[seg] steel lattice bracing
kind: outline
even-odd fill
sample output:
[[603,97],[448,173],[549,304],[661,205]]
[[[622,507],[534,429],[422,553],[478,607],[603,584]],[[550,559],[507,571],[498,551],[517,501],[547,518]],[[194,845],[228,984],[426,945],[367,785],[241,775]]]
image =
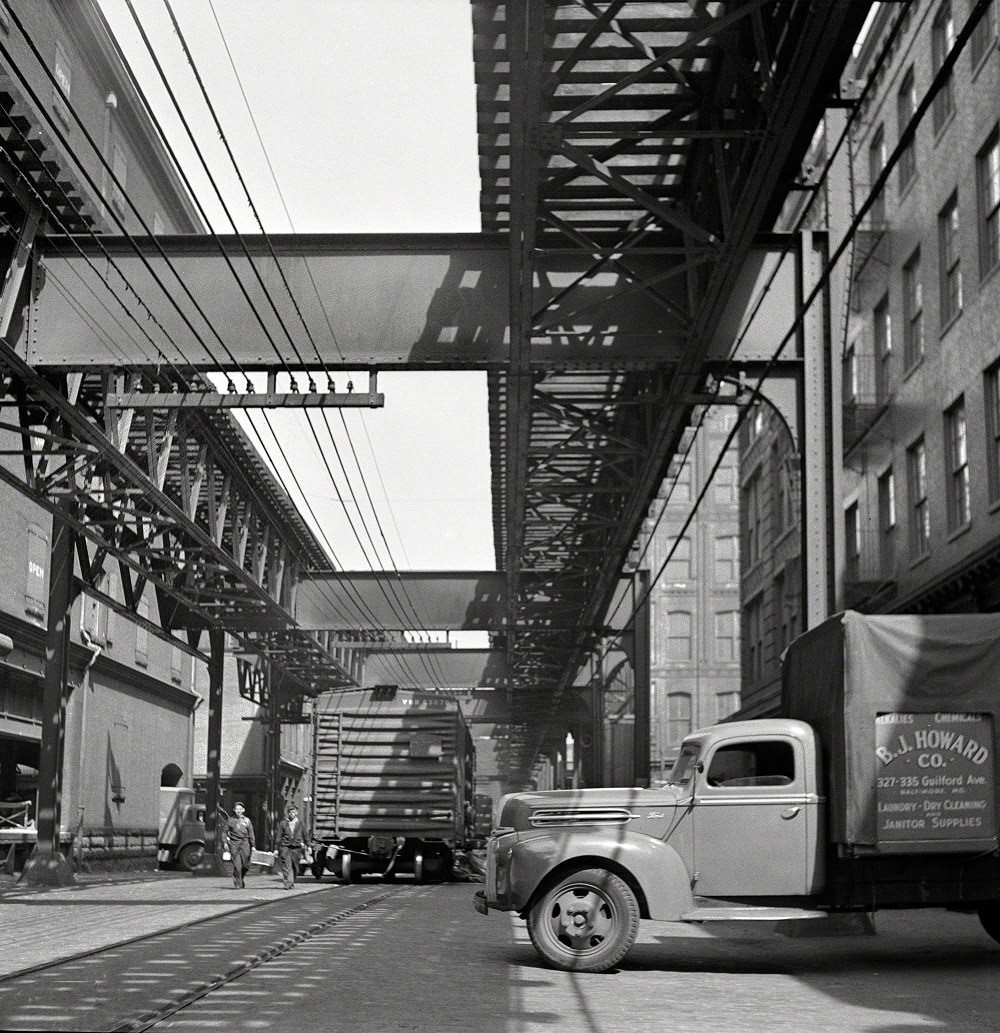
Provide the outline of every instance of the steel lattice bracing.
[[[732,289],[747,259],[756,233],[769,227],[867,13],[866,3],[690,3],[529,0],[515,4],[473,1],[484,232],[509,232],[511,356],[506,370],[490,379],[496,550],[510,587],[508,674],[513,710],[525,723],[525,735],[512,747],[511,763],[526,773],[539,746],[560,730],[552,718],[594,638],[644,514],[689,421],[692,395],[703,386],[706,360],[724,358],[730,342],[714,340]],[[653,304],[658,310],[664,348],[659,359],[637,351],[633,361],[600,361],[600,340],[616,335],[617,325],[587,299],[588,286],[614,277],[617,305]],[[560,339],[593,343],[592,360],[563,365],[537,361],[536,345]],[[588,271],[553,294],[548,276],[551,261],[566,253],[587,258]]]
[[[353,682],[341,658],[333,656],[321,638],[298,628],[291,615],[292,588],[302,568],[328,565],[326,557],[237,425],[224,413],[109,410],[103,406],[113,379],[108,373],[42,378],[4,346],[0,355],[4,393],[0,400],[0,429],[4,442],[0,478],[67,520],[77,532],[78,566],[83,583],[112,606],[134,613],[147,584],[156,592],[159,623],[167,633],[185,635],[194,647],[206,627],[230,630],[245,649],[271,662],[287,693],[312,693]],[[105,560],[117,560],[125,599],[115,600],[101,594]]]

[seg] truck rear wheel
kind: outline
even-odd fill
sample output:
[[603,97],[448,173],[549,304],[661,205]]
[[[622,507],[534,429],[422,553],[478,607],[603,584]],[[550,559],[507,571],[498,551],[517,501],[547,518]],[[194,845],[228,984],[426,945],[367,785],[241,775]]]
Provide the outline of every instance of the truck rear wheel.
[[558,969],[582,972],[602,972],[614,967],[628,952],[636,939],[639,923],[639,908],[634,893],[620,877],[605,869],[587,869],[570,874],[551,887],[537,899],[529,910],[527,924],[532,943],[546,961]]
[[981,923],[986,932],[996,941],[1000,943],[1000,901],[995,901],[980,905],[978,912]]

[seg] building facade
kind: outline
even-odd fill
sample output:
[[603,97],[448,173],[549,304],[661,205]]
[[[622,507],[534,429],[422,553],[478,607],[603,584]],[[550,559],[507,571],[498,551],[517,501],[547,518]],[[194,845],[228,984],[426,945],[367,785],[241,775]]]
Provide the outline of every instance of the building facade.
[[[16,243],[30,209],[42,212],[38,234],[191,234],[205,231],[200,216],[122,60],[96,0],[13,0],[0,8],[0,249],[4,271],[16,255]],[[207,672],[203,656],[181,639],[164,634],[155,592],[149,585],[127,605],[116,562],[106,561],[98,593],[84,588],[75,600],[71,616],[60,834],[79,859],[93,863],[155,857],[160,786],[194,785],[206,769]],[[7,575],[0,586],[0,631],[12,639],[15,648],[0,663],[0,801],[11,814],[24,802],[32,818],[40,754],[52,521],[48,512],[16,489],[17,409],[11,408],[0,431],[5,454],[0,460],[13,475],[0,486],[0,547],[7,558]],[[306,734],[299,725],[286,725],[284,757],[279,739],[260,718],[260,707],[240,696],[235,659],[226,658],[223,805],[242,795],[264,816],[269,794],[290,798],[298,789],[305,763]],[[16,312],[7,337],[13,347],[22,346],[23,313]],[[87,311],[89,299],[73,295],[73,284],[59,284]],[[36,264],[25,277],[26,287],[45,272]],[[93,318],[115,323],[109,314],[98,312]]]
[[[737,414],[733,406],[718,406],[706,411],[700,431],[692,437],[684,462],[666,479],[646,521],[640,553],[642,566],[650,570],[651,736],[650,751],[651,779],[662,779],[669,771],[684,736],[694,728],[726,718],[740,707],[739,520],[738,457],[734,447],[725,448]],[[695,516],[688,519],[700,495]]]
[[[874,611],[990,611],[1000,606],[1000,174],[1000,63],[994,2],[986,11],[874,203],[855,258],[843,369],[844,435],[843,499],[845,532],[842,605]],[[868,80],[881,52],[889,50],[861,112],[853,150],[862,191],[900,139],[917,99],[930,88],[973,5],[962,0],[912,5],[892,44],[893,11],[881,11],[858,57],[854,77]]]
[[[847,292],[846,313],[830,313],[832,356],[841,388],[832,401],[843,440],[832,483],[839,519],[832,554],[834,608],[868,612],[989,612],[1000,607],[1000,128],[1000,58],[997,47],[997,4],[988,5],[975,27],[962,31],[975,6],[967,0],[923,1],[902,6],[879,5],[845,79],[861,97],[846,152],[850,166],[848,211],[835,211],[833,194],[824,190],[807,215],[806,228],[845,225],[866,205],[867,211],[842,260]],[[761,405],[741,433],[743,684],[745,716],[773,713],[780,702],[780,653],[801,626],[801,520],[779,475],[789,435],[774,414]],[[804,204],[800,193],[783,214],[784,229],[797,226]],[[810,162],[820,169],[833,144],[819,135]],[[953,64],[946,62],[961,33],[965,43]]]

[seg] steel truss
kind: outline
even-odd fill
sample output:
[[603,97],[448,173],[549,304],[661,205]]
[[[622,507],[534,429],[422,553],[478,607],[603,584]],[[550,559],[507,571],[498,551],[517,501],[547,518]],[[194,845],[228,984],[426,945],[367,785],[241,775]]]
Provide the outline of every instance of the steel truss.
[[[190,647],[197,648],[203,630],[219,627],[234,636],[239,648],[272,664],[284,689],[313,695],[325,689],[355,683],[343,660],[334,656],[320,635],[299,630],[291,615],[292,590],[302,568],[328,565],[326,559],[236,424],[221,412],[110,409],[106,403],[113,381],[109,373],[40,376],[5,345],[0,348],[3,389],[0,405],[1,479],[68,522],[76,533],[79,579],[91,592],[135,616],[146,585],[154,588],[160,627],[169,635],[182,635]],[[115,601],[101,591],[109,558],[119,566],[124,599]],[[144,377],[146,390],[164,386]]]

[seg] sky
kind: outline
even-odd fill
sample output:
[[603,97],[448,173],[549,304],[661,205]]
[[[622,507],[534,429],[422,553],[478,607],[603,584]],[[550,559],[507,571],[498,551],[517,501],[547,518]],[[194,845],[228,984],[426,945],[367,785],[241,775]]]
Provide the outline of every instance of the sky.
[[[346,233],[477,232],[479,187],[470,5],[462,0],[168,0],[267,233]],[[477,570],[494,568],[485,374],[379,372],[378,388],[385,396],[385,409],[255,414],[250,432],[338,567],[348,570]],[[241,233],[260,231],[170,21],[167,0],[130,0]],[[99,0],[217,233],[233,230],[172,107],[125,0]],[[353,513],[356,536],[345,516]],[[366,387],[367,374],[353,378]]]

